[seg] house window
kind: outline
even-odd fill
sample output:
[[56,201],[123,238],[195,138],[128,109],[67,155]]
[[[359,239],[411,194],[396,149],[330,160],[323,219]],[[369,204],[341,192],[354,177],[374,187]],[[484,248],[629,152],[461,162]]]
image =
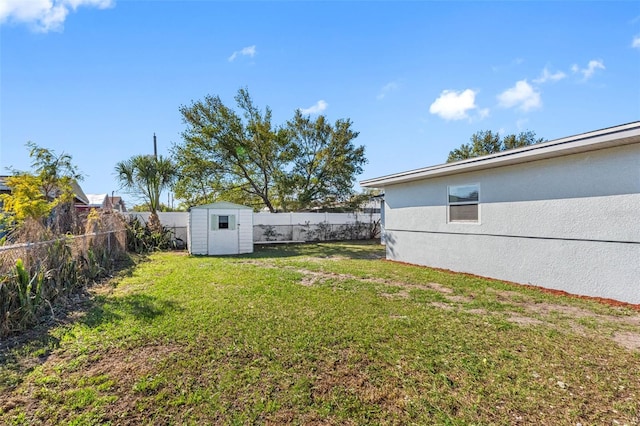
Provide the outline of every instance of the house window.
[[475,223],[479,222],[479,200],[480,184],[468,184],[470,185],[448,186],[448,216],[449,222],[464,222]]
[[225,215],[222,215],[218,216],[218,229],[229,229],[229,216]]

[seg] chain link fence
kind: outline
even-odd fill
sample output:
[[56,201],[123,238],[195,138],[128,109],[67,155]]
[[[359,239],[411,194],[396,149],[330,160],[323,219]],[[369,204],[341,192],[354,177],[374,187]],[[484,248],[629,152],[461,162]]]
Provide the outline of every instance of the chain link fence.
[[0,246],[0,337],[25,329],[38,322],[45,313],[54,314],[54,306],[59,299],[66,299],[77,293],[86,285],[108,274],[119,260],[126,258],[126,229],[121,226],[114,229],[96,230],[83,235],[67,235],[47,241]]

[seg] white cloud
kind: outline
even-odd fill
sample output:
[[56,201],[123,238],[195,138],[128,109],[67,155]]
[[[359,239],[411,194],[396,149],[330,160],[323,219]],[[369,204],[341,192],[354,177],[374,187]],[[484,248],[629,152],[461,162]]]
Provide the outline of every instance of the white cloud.
[[540,76],[536,79],[533,80],[534,83],[544,83],[548,81],[558,81],[563,79],[567,76],[564,72],[560,71],[553,73],[550,72],[547,67],[545,67],[542,72]]
[[440,95],[431,105],[429,109],[429,113],[437,115],[446,120],[459,120],[469,118],[468,111],[476,109],[475,100],[476,92],[470,89],[466,89],[466,90],[458,92],[457,91],[447,90],[442,91]]
[[7,22],[24,23],[30,25],[32,29],[39,32],[58,31],[62,31],[65,20],[70,11],[75,11],[82,6],[87,6],[96,7],[102,9],[108,8],[114,5],[114,0],[0,0],[0,24]]
[[231,62],[235,60],[239,55],[245,56],[254,57],[256,53],[256,47],[257,46],[253,45],[252,46],[248,46],[238,51],[233,52],[233,54],[228,58],[229,62]]
[[490,111],[488,108],[485,108],[478,110],[478,120],[481,120],[488,117],[490,115]]
[[301,108],[300,112],[305,115],[310,114],[318,114],[326,110],[328,106],[328,103],[323,100],[319,100],[316,104],[308,108],[302,109]]
[[640,36],[635,36],[633,39],[632,43],[632,47],[640,49]]
[[399,88],[399,84],[397,82],[393,81],[389,83],[382,87],[377,97],[378,100],[381,100],[385,98],[387,94],[398,89]]
[[520,81],[516,82],[515,86],[506,90],[497,96],[500,106],[508,108],[516,107],[523,111],[528,111],[542,106],[542,103],[540,95],[525,79]]
[[572,67],[572,71],[575,73],[581,73],[585,81],[593,76],[597,69],[605,70],[605,67],[602,60],[590,60],[586,68],[581,68],[575,64]]

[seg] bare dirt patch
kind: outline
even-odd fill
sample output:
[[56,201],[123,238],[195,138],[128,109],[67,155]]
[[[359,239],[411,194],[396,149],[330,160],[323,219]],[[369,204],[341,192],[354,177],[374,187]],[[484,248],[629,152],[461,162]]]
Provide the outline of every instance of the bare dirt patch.
[[425,286],[429,289],[431,289],[439,292],[445,294],[452,294],[454,290],[450,288],[434,282],[430,282]]
[[90,376],[97,375],[108,374],[112,379],[116,379],[119,383],[125,383],[135,377],[144,375],[155,368],[157,364],[163,361],[180,350],[180,346],[174,345],[155,345],[129,349],[113,349],[107,352],[102,356],[94,361],[84,370],[85,374]]
[[372,362],[348,350],[343,350],[334,360],[326,360],[319,366],[317,375],[314,379],[311,394],[312,400],[330,400],[335,397],[353,396],[370,404],[374,404],[389,412],[401,413],[406,401],[405,395],[402,391],[402,386],[399,380],[388,378],[385,382],[375,383],[371,380],[367,372],[367,368]]
[[448,310],[453,310],[454,308],[454,306],[453,305],[442,302],[431,302],[430,305],[441,309]]
[[522,304],[528,311],[548,316],[553,315],[560,315],[576,319],[589,318],[596,316],[593,312],[577,307],[571,306],[558,305],[549,303],[525,303],[527,304]]
[[395,293],[388,293],[384,292],[379,294],[381,296],[388,299],[409,299],[410,295],[408,291],[404,290],[401,290]]
[[451,296],[445,297],[452,302],[457,303],[468,303],[472,301],[473,299],[470,297],[459,295],[453,295],[455,296]]
[[538,319],[533,318],[516,314],[512,314],[506,319],[510,322],[521,325],[539,325],[544,324],[544,322]]
[[521,300],[526,297],[523,293],[521,293],[513,291],[503,290],[499,290],[487,289],[487,291],[491,291],[491,292],[495,293],[498,300],[509,301]]
[[626,332],[620,332],[614,334],[613,339],[615,342],[626,348],[633,350],[640,350],[640,333]]
[[[520,314],[514,314],[508,320],[512,322],[524,325],[532,325],[547,324],[552,326],[556,317],[569,322],[568,329],[577,334],[584,336],[597,334],[601,337],[606,335],[598,332],[604,325],[636,328],[640,326],[640,314],[630,314],[626,312],[620,315],[610,315],[600,314],[580,307],[556,304],[545,302],[537,302],[524,294],[512,291],[496,291],[499,300],[513,304],[530,313],[535,317],[541,317],[542,319],[535,318]],[[633,331],[625,332],[616,332],[610,339],[628,349],[640,350],[640,330],[637,332]],[[592,322],[593,326],[589,328],[580,323],[584,321]]]
[[309,287],[315,285],[318,281],[317,277],[316,277],[309,275],[305,275],[300,282],[300,285],[307,287]]

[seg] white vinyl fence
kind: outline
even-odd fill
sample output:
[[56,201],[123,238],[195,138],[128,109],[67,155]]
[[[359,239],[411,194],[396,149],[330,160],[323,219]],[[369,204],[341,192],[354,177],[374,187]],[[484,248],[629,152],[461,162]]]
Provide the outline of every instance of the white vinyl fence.
[[380,213],[374,213],[254,213],[254,243],[263,243],[283,241],[294,241],[299,242],[337,240],[353,240],[379,238],[379,231]]
[[[254,213],[253,243],[264,243],[290,241],[302,242],[313,241],[370,239],[380,237],[380,213]],[[170,230],[176,239],[187,242],[187,225],[189,218],[189,212],[159,212],[158,216],[162,225]],[[150,213],[132,212],[129,216],[138,218],[147,224]]]
[[[187,239],[187,226],[189,218],[189,212],[157,212],[158,216],[162,225],[173,233],[173,239],[183,241],[186,245]],[[150,212],[130,212],[130,217],[135,217],[144,223],[148,223]]]

